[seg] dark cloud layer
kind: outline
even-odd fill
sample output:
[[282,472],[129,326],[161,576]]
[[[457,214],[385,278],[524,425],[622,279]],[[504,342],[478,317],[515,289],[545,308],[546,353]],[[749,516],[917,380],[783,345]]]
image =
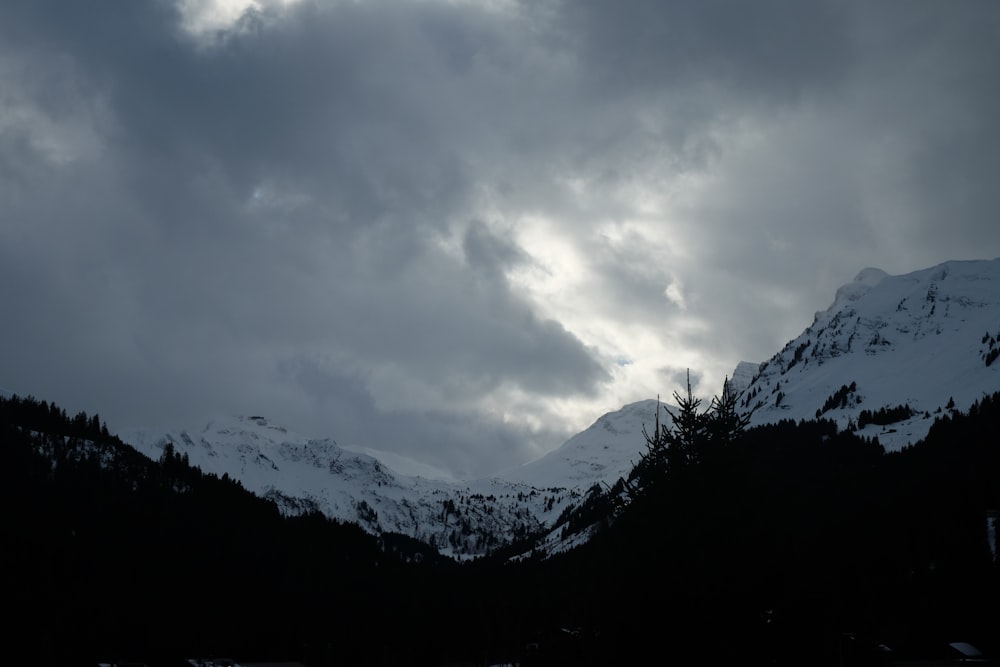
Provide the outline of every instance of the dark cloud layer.
[[995,177],[1000,171],[1000,91],[992,66],[1000,60],[1000,10],[992,1],[856,3],[734,2],[242,2],[243,16],[216,31],[192,27],[188,3],[161,2],[8,2],[0,6],[0,290],[3,387],[64,402],[68,409],[100,410],[111,426],[193,424],[218,412],[263,412],[296,428],[356,445],[391,450],[460,475],[480,475],[531,457],[624,402],[670,392],[688,366],[707,394],[740,359],[761,360],[798,332],[862,266],[905,272],[946,260],[1000,255]]

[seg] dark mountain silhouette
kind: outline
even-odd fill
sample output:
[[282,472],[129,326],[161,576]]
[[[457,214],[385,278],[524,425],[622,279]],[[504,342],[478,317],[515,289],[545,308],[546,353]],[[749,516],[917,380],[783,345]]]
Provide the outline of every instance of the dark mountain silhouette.
[[653,652],[665,659],[780,664],[857,664],[886,657],[884,645],[897,657],[930,654],[958,638],[995,653],[1000,571],[989,523],[1000,503],[1000,393],[937,421],[923,442],[889,454],[876,441],[838,430],[831,421],[784,422],[752,428],[733,438],[707,440],[697,462],[671,474],[649,473],[636,497],[623,507],[609,501],[596,535],[584,545],[549,558],[485,559],[460,565],[405,537],[377,540],[354,525],[335,522],[318,513],[284,516],[275,504],[246,492],[237,481],[204,474],[170,450],[154,462],[109,435],[95,416],[68,418],[61,408],[30,398],[0,399],[0,432],[3,438],[3,568],[11,649],[33,653],[41,664],[94,664],[97,660],[153,659],[210,654],[300,660],[308,664],[566,664],[623,664]]

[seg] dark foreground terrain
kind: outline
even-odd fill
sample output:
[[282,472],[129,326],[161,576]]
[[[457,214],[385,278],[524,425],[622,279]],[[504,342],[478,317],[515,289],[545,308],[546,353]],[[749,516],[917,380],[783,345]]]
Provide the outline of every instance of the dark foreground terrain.
[[230,656],[250,661],[298,661],[307,665],[632,664],[651,655],[663,663],[859,665],[959,659],[949,642],[969,642],[991,658],[1000,651],[1000,567],[987,525],[1000,505],[1000,397],[986,397],[967,414],[942,415],[926,440],[900,453],[886,454],[877,443],[839,432],[828,422],[781,423],[698,444],[687,462],[637,475],[629,504],[595,491],[588,517],[604,528],[587,545],[567,554],[511,564],[498,557],[461,565],[441,558],[419,543],[397,535],[378,539],[318,515],[283,517],[273,505],[246,492],[236,480],[205,475],[171,452],[152,462],[110,435],[96,416],[75,415],[35,398],[0,400],[2,565],[7,649],[35,664],[92,664],[115,661],[175,665],[192,656]]

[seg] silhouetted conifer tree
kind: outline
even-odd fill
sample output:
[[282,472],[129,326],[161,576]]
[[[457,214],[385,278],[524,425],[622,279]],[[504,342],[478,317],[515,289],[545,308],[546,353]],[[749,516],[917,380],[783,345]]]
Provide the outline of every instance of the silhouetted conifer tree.
[[[713,397],[709,409],[700,411],[701,399],[693,396],[688,372],[685,395],[675,391],[673,395],[678,407],[676,412],[658,404],[654,429],[652,434],[643,429],[647,449],[631,478],[640,477],[640,487],[652,480],[680,474],[685,469],[697,464],[715,447],[720,447],[733,441],[743,433],[750,421],[750,413],[742,414],[738,408],[738,394],[732,390],[728,378],[724,379],[722,395]],[[659,419],[660,407],[671,417],[670,423],[661,423]]]
[[707,417],[706,437],[710,444],[721,445],[729,444],[742,435],[750,422],[752,412],[742,413],[738,410],[738,394],[732,389],[727,376],[723,384],[723,389],[720,396],[713,397]]

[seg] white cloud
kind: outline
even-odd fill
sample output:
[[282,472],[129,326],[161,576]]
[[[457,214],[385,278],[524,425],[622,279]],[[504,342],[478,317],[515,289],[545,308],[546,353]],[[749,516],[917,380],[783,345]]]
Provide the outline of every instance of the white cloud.
[[667,286],[664,291],[664,294],[668,300],[682,310],[686,310],[687,306],[683,290],[683,285],[677,280],[672,280]]
[[232,29],[246,13],[275,7],[279,8],[296,3],[300,0],[177,0],[177,5],[182,21],[182,28],[193,36],[202,36],[219,31]]

